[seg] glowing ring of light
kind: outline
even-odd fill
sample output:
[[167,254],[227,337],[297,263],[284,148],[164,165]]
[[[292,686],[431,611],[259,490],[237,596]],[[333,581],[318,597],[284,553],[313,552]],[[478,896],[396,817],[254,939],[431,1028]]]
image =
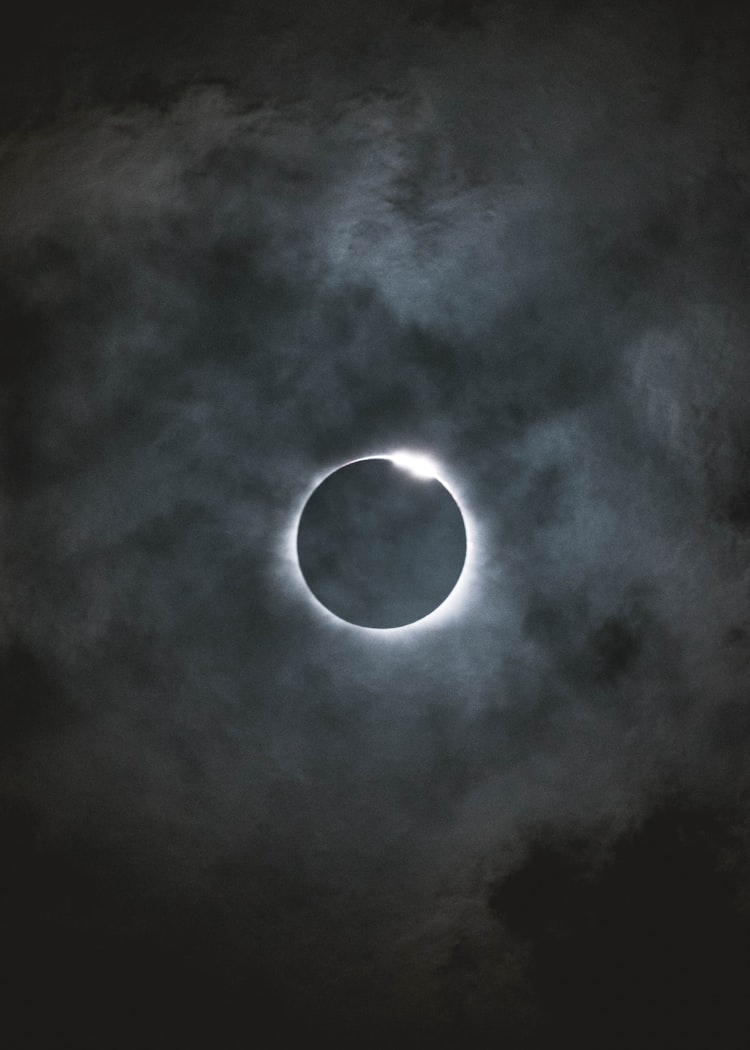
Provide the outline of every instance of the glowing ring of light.
[[[468,606],[469,594],[476,594],[479,578],[479,556],[478,527],[466,507],[458,486],[432,458],[424,454],[403,450],[398,450],[391,453],[371,454],[336,465],[320,473],[306,489],[296,508],[291,521],[283,537],[282,558],[287,565],[296,593],[328,623],[346,631],[365,632],[371,636],[388,637],[434,629],[452,623]],[[325,479],[338,470],[353,463],[376,459],[388,460],[418,478],[438,480],[455,500],[462,516],[466,535],[466,553],[463,568],[451,592],[435,609],[417,621],[397,627],[368,627],[350,623],[326,608],[311,592],[302,574],[297,555],[297,535],[302,514],[311,495]]]

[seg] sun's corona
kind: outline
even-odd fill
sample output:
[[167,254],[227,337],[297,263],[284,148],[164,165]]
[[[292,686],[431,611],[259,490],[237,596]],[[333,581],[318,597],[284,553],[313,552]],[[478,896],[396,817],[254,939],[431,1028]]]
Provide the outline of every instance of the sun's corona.
[[[477,528],[465,505],[466,501],[457,495],[460,489],[437,461],[423,453],[400,449],[358,458],[322,472],[306,488],[284,537],[283,552],[296,593],[334,627],[379,636],[408,635],[447,624],[467,608],[468,596],[476,592],[478,578],[477,563]],[[337,592],[336,588],[350,586],[353,577],[341,575],[335,581],[327,580],[325,594],[310,567],[310,541],[310,504],[320,503],[319,489],[330,491],[348,474],[362,473],[371,481],[387,476],[407,493],[412,485],[409,501],[429,501],[430,493],[439,490],[452,501],[463,535],[463,555],[459,565],[455,548],[441,546],[434,533],[429,541],[425,534],[425,547],[433,552],[431,568],[421,570],[423,582],[430,574],[442,572],[446,580],[445,562],[447,557],[457,568],[455,580],[448,581],[436,604],[409,613],[407,607],[414,603],[404,595],[404,606],[394,620],[389,619],[391,609],[371,619],[369,605],[366,615],[350,617],[346,609],[333,612],[324,600]],[[383,552],[382,566],[369,548],[375,548],[384,537],[369,522],[361,537],[361,547],[348,548],[345,561],[328,541],[329,529],[318,527],[318,542],[327,545],[324,562],[335,575],[356,564],[358,573],[365,564],[371,581],[382,577],[386,586],[389,580],[394,588],[400,587],[404,568],[421,562],[422,547],[417,558],[405,559],[401,548],[395,563],[390,563]],[[330,516],[330,533],[339,533],[347,518],[338,504],[335,515]],[[371,508],[381,515],[388,512],[388,506],[375,501]],[[373,463],[369,474],[347,469]],[[367,483],[357,498],[369,494]],[[399,469],[388,475],[387,463]],[[302,550],[307,563],[304,569],[300,556]],[[360,520],[349,513],[348,522]],[[375,468],[378,460],[383,468]],[[404,481],[398,482],[399,473]]]

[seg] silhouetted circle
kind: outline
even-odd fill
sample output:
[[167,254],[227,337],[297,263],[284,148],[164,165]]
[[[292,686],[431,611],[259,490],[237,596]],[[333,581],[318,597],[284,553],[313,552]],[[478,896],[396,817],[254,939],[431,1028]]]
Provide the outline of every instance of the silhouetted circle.
[[453,496],[438,479],[417,477],[385,458],[370,458],[347,464],[326,477],[310,496],[302,512],[296,541],[300,570],[313,595],[332,613],[351,624],[377,628],[395,628],[418,621],[440,606],[454,588],[461,574],[466,556],[466,532],[461,512]]

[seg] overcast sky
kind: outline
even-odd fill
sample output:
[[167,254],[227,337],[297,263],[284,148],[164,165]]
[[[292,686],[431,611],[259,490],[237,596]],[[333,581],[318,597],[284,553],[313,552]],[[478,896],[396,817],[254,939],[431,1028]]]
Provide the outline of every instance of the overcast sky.
[[[252,3],[118,8],[91,17],[74,6],[47,23],[29,5],[2,46],[0,173],[1,454],[0,783],[5,927],[16,974],[10,986],[32,1046],[46,1023],[77,1045],[233,1046],[238,1024],[269,1047],[322,1032],[333,1046],[384,1045],[548,1047],[556,1037],[584,1047],[745,1046],[750,973],[748,755],[750,484],[748,16],[738,5],[645,3]],[[324,614],[305,588],[292,549],[298,514],[315,481],[344,462],[396,448],[426,451],[440,464],[464,512],[473,549],[452,615],[396,632],[365,631]]]

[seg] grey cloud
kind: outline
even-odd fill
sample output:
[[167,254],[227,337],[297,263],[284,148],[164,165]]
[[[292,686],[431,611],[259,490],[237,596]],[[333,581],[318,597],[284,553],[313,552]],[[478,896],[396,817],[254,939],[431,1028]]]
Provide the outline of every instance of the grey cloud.
[[[709,40],[694,76],[659,7],[653,16],[568,11],[550,20],[481,4],[477,24],[447,33],[441,12],[397,16],[365,47],[368,29],[311,9],[304,24],[266,12],[243,73],[223,13],[212,22],[208,64],[225,67],[227,82],[185,87],[178,74],[196,42],[166,59],[158,105],[93,99],[6,143],[0,183],[4,328],[4,607],[8,673],[39,699],[33,711],[7,705],[12,755],[3,760],[2,789],[40,812],[52,837],[74,830],[127,858],[129,878],[193,899],[237,942],[258,943],[281,983],[286,969],[305,971],[329,935],[341,952],[306,990],[299,972],[292,980],[301,999],[332,998],[344,970],[361,1013],[369,980],[417,1014],[466,977],[452,954],[463,935],[513,1000],[514,963],[485,908],[488,880],[520,863],[531,828],[628,828],[667,787],[737,783],[747,680],[746,316],[738,275],[747,261],[741,223],[747,163],[733,93],[742,76],[735,57],[710,74],[731,33]],[[283,543],[313,479],[347,459],[410,443],[432,451],[455,479],[477,539],[475,586],[451,626],[387,642],[322,620],[300,586]],[[62,724],[47,716],[50,678],[60,685]]]

